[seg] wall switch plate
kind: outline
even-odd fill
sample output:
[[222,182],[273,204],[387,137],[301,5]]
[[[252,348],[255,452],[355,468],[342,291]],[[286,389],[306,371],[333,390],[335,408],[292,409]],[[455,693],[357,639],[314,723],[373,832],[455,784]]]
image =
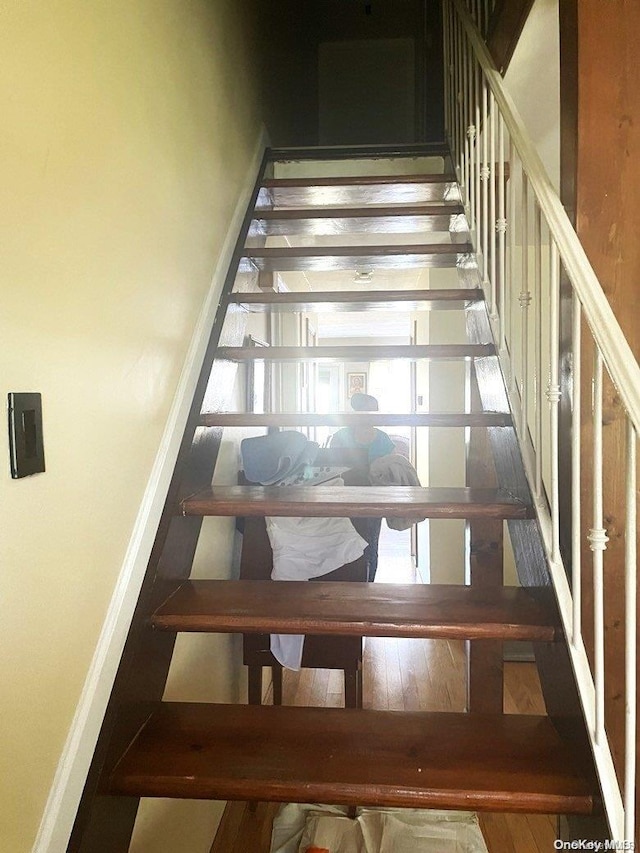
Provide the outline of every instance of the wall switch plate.
[[9,436],[11,471],[12,478],[16,479],[45,471],[44,449],[43,442],[42,407],[41,393],[16,393],[10,392],[8,396]]

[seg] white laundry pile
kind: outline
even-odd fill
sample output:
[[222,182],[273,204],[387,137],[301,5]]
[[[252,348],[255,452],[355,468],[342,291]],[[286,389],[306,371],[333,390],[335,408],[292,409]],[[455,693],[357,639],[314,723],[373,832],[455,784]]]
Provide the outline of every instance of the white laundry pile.
[[[273,553],[272,580],[306,580],[324,575],[360,557],[367,545],[366,540],[361,537],[347,518],[300,518],[270,517],[265,520]],[[369,471],[371,485],[420,485],[416,471],[405,457],[394,453],[378,458],[371,463]],[[270,650],[281,665],[293,670],[300,670],[304,644],[304,635],[271,634]],[[385,520],[391,529],[403,530],[423,519],[390,517]],[[344,487],[344,480],[337,478],[330,481],[337,488]]]
[[438,810],[358,808],[356,819],[346,817],[346,809],[341,807],[298,804],[288,804],[282,807],[273,824],[271,853],[306,853],[309,848],[325,849],[332,853],[488,853],[475,813]]
[[[363,554],[368,543],[357,533],[348,518],[307,518],[267,517],[265,521],[273,553],[272,579],[304,581],[327,574],[355,560]],[[316,469],[312,467],[319,448],[317,443],[310,441],[301,432],[288,430],[242,439],[241,452],[244,472],[248,481],[269,486],[296,485],[315,486],[329,481],[334,488],[344,487],[344,481],[330,468]],[[284,667],[300,670],[305,635],[271,635],[270,649],[273,655]]]
[[[266,517],[266,526],[273,553],[273,570],[271,576],[273,580],[304,581],[327,574],[355,560],[362,555],[367,543],[357,532],[348,518],[312,518]],[[271,634],[270,646],[272,654],[285,668],[300,670],[304,643],[304,635]],[[331,486],[343,487],[343,480],[331,480]]]

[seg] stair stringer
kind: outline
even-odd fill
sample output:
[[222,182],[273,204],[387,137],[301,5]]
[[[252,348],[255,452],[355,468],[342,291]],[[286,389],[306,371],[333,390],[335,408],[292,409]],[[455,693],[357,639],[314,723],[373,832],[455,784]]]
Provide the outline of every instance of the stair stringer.
[[[547,712],[559,732],[572,746],[585,774],[592,780],[594,790],[599,790],[597,775],[575,676],[566,640],[555,643],[534,643],[533,648]],[[530,519],[521,521],[507,521],[519,582],[524,587],[553,586],[552,578],[538,521]],[[499,430],[489,426],[488,431],[494,459],[498,486],[531,501],[531,492],[514,427]],[[504,377],[497,355],[475,360],[475,367],[479,393],[485,410],[510,412]],[[564,840],[586,839],[603,841],[612,837],[606,819],[604,814],[587,817],[567,816],[562,828]],[[485,305],[475,305],[466,310],[468,339],[470,343],[484,343],[493,339]]]

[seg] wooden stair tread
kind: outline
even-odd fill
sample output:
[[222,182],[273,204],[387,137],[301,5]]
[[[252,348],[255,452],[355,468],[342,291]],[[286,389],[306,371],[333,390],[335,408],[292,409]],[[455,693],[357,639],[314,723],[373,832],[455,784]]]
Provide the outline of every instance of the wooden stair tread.
[[295,346],[273,347],[219,347],[216,353],[216,358],[234,361],[324,361],[328,360],[367,361],[394,359],[454,359],[483,357],[495,355],[494,344],[424,344],[423,345],[341,346],[331,346],[299,347]]
[[356,805],[589,814],[594,810],[594,795],[576,768],[576,761],[547,717],[523,715],[486,715],[265,706],[162,703],[152,714],[114,770],[107,785],[108,793],[131,796],[321,802]]
[[461,197],[455,174],[436,174],[332,177],[276,178],[264,180],[258,194],[255,211],[268,210],[274,207],[308,209],[312,207],[343,208],[350,209],[363,206],[404,206],[435,202],[461,204]]
[[239,267],[240,272],[245,273],[255,269],[266,272],[305,271],[327,272],[334,270],[351,270],[363,268],[375,270],[430,268],[456,268],[469,256],[464,245],[460,245],[456,251],[432,253],[409,252],[404,254],[392,253],[379,254],[367,253],[355,256],[335,253],[331,254],[316,253],[308,255],[292,252],[286,254],[281,253],[269,256],[242,257]]
[[375,426],[473,427],[512,427],[512,419],[509,414],[497,412],[463,413],[424,413],[388,414],[377,412],[352,412],[336,414],[322,413],[299,413],[293,412],[281,413],[210,412],[201,414],[199,423],[203,426],[276,426],[284,427],[307,426],[356,426],[360,424]]
[[[432,215],[419,216],[335,217],[305,217],[281,219],[277,218],[263,219],[258,216],[252,220],[245,243],[247,249],[264,245],[264,238],[295,238],[299,245],[317,245],[311,242],[317,238],[334,238],[333,246],[345,245],[339,240],[361,238],[366,235],[377,235],[378,240],[388,239],[389,234],[403,235],[405,240],[411,235],[424,235],[423,240],[428,234],[453,237],[459,235],[466,243],[470,239],[468,226],[463,230],[456,224],[456,230],[452,228],[451,215]],[[376,246],[376,242],[372,240],[365,245]]]
[[439,638],[444,639],[480,639],[485,638],[550,642],[558,639],[561,633],[551,589],[528,590],[514,587],[481,588],[456,585],[411,585],[355,582],[345,583],[256,580],[190,580],[183,583],[152,616],[151,623],[155,628],[176,631],[242,632]]
[[340,488],[325,486],[216,486],[202,490],[182,500],[180,506],[183,515],[206,516],[358,517],[455,518],[498,518],[521,519],[533,517],[533,509],[530,504],[500,489],[484,489],[396,486],[362,487],[352,486]]
[[344,161],[376,159],[430,157],[450,158],[450,151],[448,146],[440,142],[422,142],[416,143],[367,144],[351,145],[311,146],[291,146],[279,147],[270,149],[270,162],[312,161],[310,162]]
[[378,258],[392,258],[396,255],[406,256],[411,255],[467,255],[474,250],[472,244],[465,240],[459,242],[441,243],[396,243],[375,245],[345,246],[266,246],[259,248],[245,246],[242,252],[244,257],[254,261],[265,260],[277,260],[291,258],[345,258],[349,259],[365,257]]
[[243,248],[240,270],[249,269],[252,265],[260,270],[271,271],[351,269],[362,267],[377,269],[427,267],[454,267],[474,250],[470,242],[459,242],[417,244],[317,246]]
[[446,203],[435,203],[416,205],[407,204],[403,205],[340,207],[283,208],[259,210],[255,211],[254,219],[268,221],[294,221],[300,219],[360,219],[418,217],[443,216],[457,215],[464,213],[464,207],[460,202]]
[[229,300],[230,304],[238,305],[252,311],[312,311],[316,313],[334,313],[338,311],[352,312],[359,311],[406,311],[456,308],[484,300],[484,294],[479,288],[397,291],[347,291],[295,292],[233,293]]
[[469,242],[461,242],[409,244],[369,245],[297,246],[277,246],[257,248],[252,247],[243,249],[243,255],[253,260],[266,259],[277,259],[315,257],[344,257],[349,258],[366,256],[427,255],[450,254],[469,254],[473,248]]
[[[458,216],[457,206],[438,205],[440,209],[449,208],[440,213],[423,209],[418,212],[409,213],[400,209],[386,208],[371,209],[363,208],[329,208],[322,210],[298,209],[298,216],[278,216],[279,210],[274,208],[271,216],[255,215],[249,230],[249,238],[259,236],[342,236],[348,234],[406,234],[426,232],[451,232],[452,216]],[[414,206],[408,210],[419,211]],[[287,209],[287,214],[296,211]]]
[[310,177],[271,178],[263,180],[262,186],[267,188],[331,186],[369,186],[403,184],[457,183],[457,177],[452,174],[432,174],[401,175],[403,174],[387,175],[334,176]]

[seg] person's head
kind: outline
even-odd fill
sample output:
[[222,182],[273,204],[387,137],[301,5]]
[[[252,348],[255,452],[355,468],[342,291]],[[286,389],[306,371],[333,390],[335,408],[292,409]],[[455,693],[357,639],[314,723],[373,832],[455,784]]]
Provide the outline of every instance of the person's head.
[[371,395],[358,392],[352,395],[350,399],[351,408],[355,411],[370,412],[375,412],[379,410],[379,407],[377,399]]

